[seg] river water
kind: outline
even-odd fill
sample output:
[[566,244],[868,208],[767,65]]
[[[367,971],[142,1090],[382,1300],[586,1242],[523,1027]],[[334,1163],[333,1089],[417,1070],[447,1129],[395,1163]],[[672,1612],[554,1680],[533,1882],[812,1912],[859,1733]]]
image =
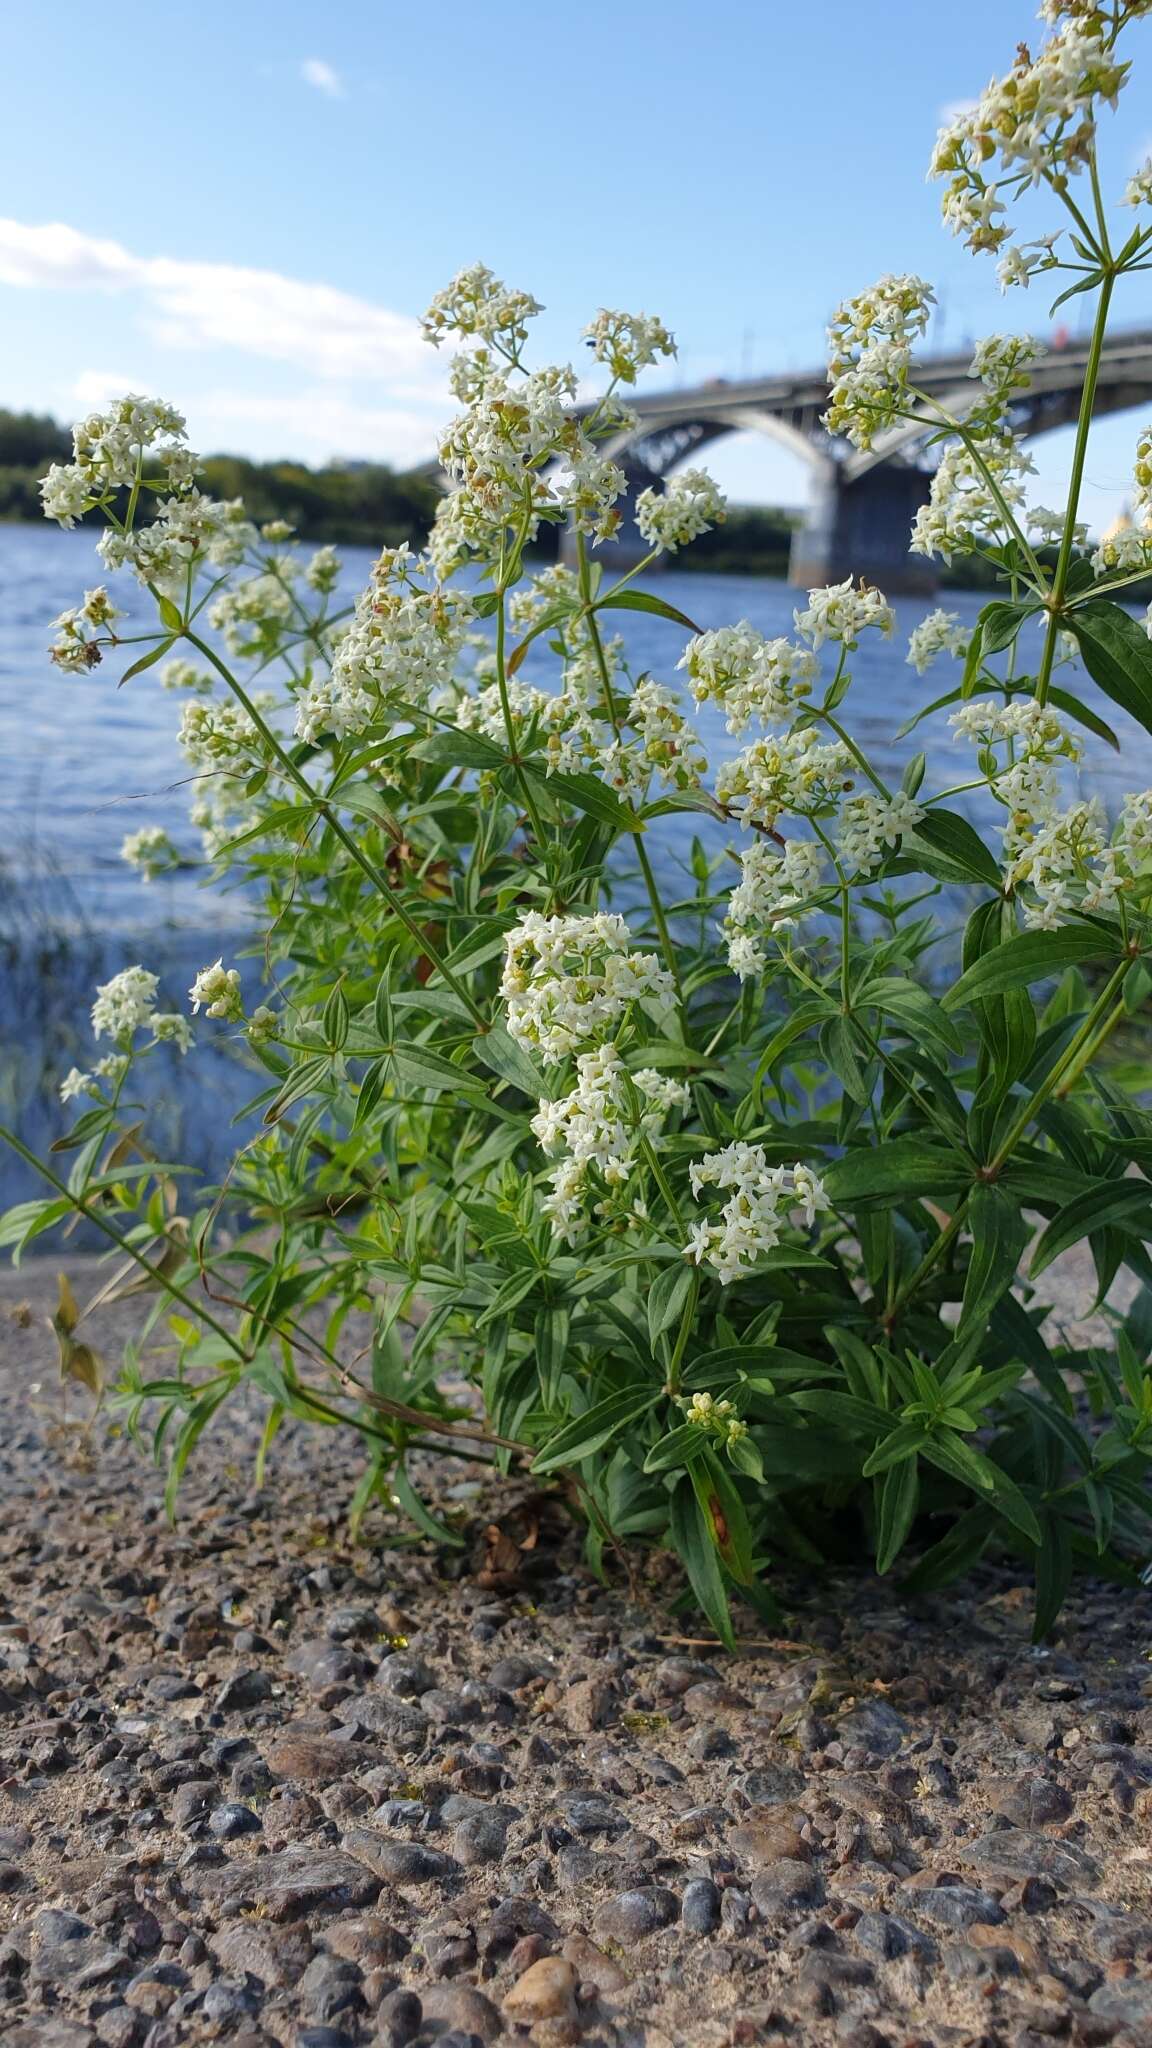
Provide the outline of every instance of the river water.
[[[93,1056],[87,1017],[94,982],[136,959],[160,973],[162,997],[177,1008],[196,970],[222,951],[236,953],[248,929],[243,898],[206,888],[193,871],[144,884],[118,857],[122,838],[142,824],[163,824],[180,847],[196,854],[198,837],[187,824],[188,768],[175,742],[182,704],[147,671],[118,691],[112,663],[81,677],[63,676],[46,659],[52,619],[102,578],[90,531],[0,524],[0,1099],[0,1117],[40,1150],[67,1125],[56,1091],[63,1073]],[[958,680],[958,664],[942,660],[921,679],[905,662],[907,635],[930,605],[911,598],[897,602],[898,632],[890,643],[865,634],[854,662],[855,681],[846,712],[852,730],[881,770],[897,775],[902,761],[920,746],[928,750],[927,789],[966,780],[972,755],[954,744],[943,716],[898,745],[892,736],[913,712]],[[229,1049],[204,1045],[182,1065],[175,1057],[152,1059],[151,1128],[167,1156],[215,1171],[228,1119],[253,1091],[252,1079]],[[705,629],[746,618],[768,636],[789,633],[799,593],[774,580],[668,572],[653,587]],[[1099,793],[1112,809],[1129,790],[1152,784],[1152,739],[1107,703],[1078,668],[1060,677],[1106,716],[1122,741],[1119,755],[1091,740],[1079,776],[1082,793]],[[685,637],[680,628],[650,615],[617,613],[633,666],[672,681]],[[653,835],[654,858],[670,880],[692,834],[682,815]],[[29,1175],[0,1146],[0,1207],[35,1191]],[[698,721],[713,763],[738,747],[711,706]],[[342,549],[348,598],[367,581],[371,551]],[[962,591],[941,599],[965,621],[973,620],[985,599]],[[212,1087],[214,1136],[202,1130],[194,1102]],[[113,595],[130,614],[136,586],[118,577]]]

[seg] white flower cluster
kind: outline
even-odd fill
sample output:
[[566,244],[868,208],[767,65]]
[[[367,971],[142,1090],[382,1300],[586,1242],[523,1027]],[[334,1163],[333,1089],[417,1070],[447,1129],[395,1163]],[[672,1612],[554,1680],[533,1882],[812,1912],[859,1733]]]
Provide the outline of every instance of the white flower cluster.
[[1152,205],[1152,158],[1149,158],[1140,169],[1128,182],[1124,191],[1122,203],[1132,206]]
[[1126,575],[1139,573],[1152,568],[1152,521],[1138,526],[1126,521],[1118,524],[1102,538],[1092,557],[1092,565],[1097,574],[1109,573]]
[[693,1228],[684,1255],[697,1265],[707,1263],[716,1269],[723,1286],[752,1272],[760,1259],[778,1245],[783,1228],[800,1220],[810,1228],[817,1213],[831,1207],[821,1181],[800,1162],[791,1168],[769,1166],[762,1146],[737,1141],[719,1153],[707,1155],[689,1168],[693,1194],[699,1199],[701,1190],[712,1185],[729,1194],[718,1222],[703,1222]]
[[827,641],[840,642],[847,648],[855,648],[861,632],[869,628],[878,630],[883,638],[891,637],[895,622],[894,611],[879,590],[862,582],[856,585],[850,577],[841,583],[809,591],[809,607],[794,614],[796,630],[817,650]]
[[[530,1126],[546,1154],[563,1153],[551,1174],[551,1191],[542,1204],[556,1235],[569,1242],[574,1240],[587,1198],[589,1174],[593,1171],[609,1191],[623,1186],[632,1173],[635,1135],[639,1124],[651,1124],[673,1107],[688,1105],[689,1089],[648,1068],[629,1077],[615,1043],[608,1042],[576,1058],[576,1085],[569,1094],[556,1100],[542,1100]],[[629,1112],[628,1081],[650,1107],[637,1119]]]
[[507,937],[501,996],[506,1005],[508,1030],[518,1041],[539,1050],[547,1062],[556,1062],[604,1041],[634,1003],[658,1021],[674,1007],[675,993],[671,976],[654,955],[633,950],[630,930],[621,915],[602,912],[584,916],[552,916],[528,911]]
[[353,623],[337,647],[328,679],[309,685],[299,696],[295,729],[297,736],[312,743],[328,732],[341,739],[390,714],[390,701],[422,706],[449,690],[471,612],[469,598],[425,581],[429,564],[409,556],[407,549],[385,550],[374,567],[373,580],[358,599]]
[[185,418],[166,403],[129,394],[104,411],[91,414],[73,428],[74,461],[68,465],[52,464],[40,486],[44,515],[70,529],[89,507],[107,501],[119,487],[131,487],[142,476],[146,453],[150,454],[163,472],[163,483],[177,488],[191,481],[197,460],[185,447]]
[[98,986],[91,1014],[92,1029],[96,1037],[129,1038],[138,1030],[149,1025],[155,1010],[155,1000],[159,984],[157,976],[138,964],[121,970],[105,984]]
[[839,741],[822,743],[811,726],[761,738],[718,769],[715,786],[717,801],[741,814],[744,824],[774,831],[781,815],[815,816],[837,808],[845,792],[852,788],[854,765],[850,753]]
[[886,848],[894,850],[904,833],[913,829],[925,815],[924,809],[902,790],[889,798],[869,791],[852,798],[843,806],[840,817],[839,846],[841,858],[845,866],[866,874],[874,867]]
[[304,568],[304,578],[309,587],[321,594],[329,594],[335,587],[341,572],[341,560],[335,548],[326,544],[315,551]]
[[929,175],[947,180],[942,203],[944,221],[974,249],[999,250],[1011,236],[997,182],[988,182],[985,170],[998,159],[1000,173],[1012,194],[1047,177],[1063,178],[1082,169],[1094,139],[1097,102],[1115,104],[1129,67],[1113,54],[1103,12],[1096,10],[1066,24],[1044,43],[1035,57],[1021,44],[1015,66],[1005,77],[993,79],[983,95],[940,130],[932,157]]
[[99,537],[96,549],[109,572],[129,567],[142,585],[154,585],[162,593],[180,599],[201,563],[220,568],[236,566],[256,539],[255,529],[246,518],[242,500],[217,501],[191,489],[185,495],[159,501],[154,522],[125,533],[109,526]]
[[678,666],[686,670],[696,703],[715,702],[725,711],[727,732],[738,735],[754,720],[766,726],[788,723],[811,692],[819,668],[814,651],[779,637],[769,641],[745,620],[734,626],[722,627],[696,636],[690,641]]
[[[99,637],[100,628],[109,626],[121,614],[111,602],[105,587],[99,586],[86,592],[81,606],[64,612],[52,622],[57,636],[49,651],[51,660],[66,673],[84,673],[100,663],[102,656],[102,643]],[[108,645],[114,636],[108,635]]]
[[189,998],[194,1015],[204,1006],[207,1017],[231,1021],[241,1021],[244,1015],[240,986],[240,975],[237,969],[224,969],[221,957],[216,962],[198,973],[189,992]]
[[592,449],[568,459],[557,480],[558,496],[565,506],[573,529],[598,542],[609,539],[619,530],[623,515],[618,503],[628,486],[625,471],[608,456]]
[[277,651],[292,623],[295,606],[289,578],[295,574],[296,564],[284,557],[273,570],[267,570],[233,585],[214,601],[209,614],[211,625],[223,635],[228,651],[237,656],[271,655]]
[[918,674],[924,674],[942,653],[957,659],[966,658],[971,636],[962,625],[958,614],[942,609],[937,609],[927,615],[914,629],[909,638],[908,665],[913,666]]
[[747,1425],[737,1417],[734,1404],[726,1398],[717,1399],[707,1392],[698,1392],[679,1401],[687,1423],[707,1431],[725,1445],[734,1443],[748,1435]]
[[652,316],[602,309],[583,333],[596,359],[608,367],[615,381],[634,384],[640,370],[656,361],[658,356],[675,357],[676,343],[662,321]]
[[146,882],[178,864],[180,856],[167,831],[161,826],[145,826],[126,836],[121,845],[121,858],[140,872]]
[[1004,507],[1014,512],[1024,503],[1024,477],[1034,472],[1034,462],[1016,437],[1006,427],[979,440],[977,454],[960,440],[947,445],[932,478],[928,503],[920,508],[913,523],[910,550],[950,562],[956,551],[969,551],[981,544],[998,545],[1006,539],[1010,530]]
[[1008,812],[1003,831],[1003,863],[1007,890],[1028,892],[1022,899],[1025,926],[1037,929],[1054,929],[1074,909],[1105,912],[1115,909],[1119,894],[1145,872],[1152,849],[1152,791],[1127,797],[1111,841],[1103,808],[1098,799],[1062,804],[1060,764],[1080,759],[1081,742],[1053,709],[1021,696],[1001,705],[990,699],[964,705],[950,720],[957,736],[975,742],[993,794]]
[[730,967],[742,980],[763,971],[767,964],[766,941],[769,935],[795,925],[824,880],[827,861],[823,850],[817,842],[792,838],[781,845],[769,839],[757,839],[741,854],[742,878],[731,893],[723,927]]
[[684,546],[714,525],[723,523],[726,517],[726,499],[708,473],[696,468],[673,473],[661,493],[650,487],[638,495],[635,504],[635,520],[640,533],[653,546],[672,552]]
[[117,1084],[127,1070],[134,1037],[140,1030],[150,1030],[153,1043],[174,1043],[183,1055],[194,1041],[186,1019],[177,1013],[159,1011],[156,1007],[158,977],[138,964],[121,970],[104,985],[98,986],[91,1013],[92,1030],[97,1038],[108,1036],[116,1041],[120,1051],[98,1062],[90,1074],[73,1068],[60,1088],[62,1099],[70,1100],[82,1093],[99,1094],[99,1082]]
[[[219,701],[198,698],[184,705],[178,741],[193,766],[217,770],[231,776],[249,775],[262,757],[264,743],[261,734],[246,710],[230,700]],[[267,693],[261,693],[254,701],[261,710],[270,709],[275,700]]]
[[877,432],[890,425],[909,406],[908,387],[914,344],[924,335],[935,299],[931,287],[917,275],[885,275],[873,287],[841,304],[828,331],[830,400],[823,422],[831,433],[843,434],[859,448],[870,449]]
[[460,271],[447,287],[435,295],[421,323],[424,336],[436,346],[451,333],[487,342],[514,356],[527,336],[528,322],[543,309],[530,294],[507,287],[483,263],[476,263]]
[[666,787],[682,791],[698,787],[708,768],[707,758],[693,726],[681,711],[678,693],[646,676],[638,682],[627,701],[624,722],[635,738],[614,740],[604,755],[603,776],[610,786],[635,801],[643,801],[654,773]]
[[210,695],[215,687],[212,675],[192,662],[182,658],[173,658],[160,667],[159,676],[162,687],[168,691],[186,690],[197,695]]
[[1006,333],[995,333],[981,339],[976,345],[968,373],[969,377],[980,380],[990,390],[998,393],[1027,388],[1030,382],[1030,364],[1045,352],[1043,345],[1031,336]]
[[1133,474],[1135,489],[1137,510],[1147,515],[1152,515],[1152,426],[1148,426],[1141,433],[1138,440]]

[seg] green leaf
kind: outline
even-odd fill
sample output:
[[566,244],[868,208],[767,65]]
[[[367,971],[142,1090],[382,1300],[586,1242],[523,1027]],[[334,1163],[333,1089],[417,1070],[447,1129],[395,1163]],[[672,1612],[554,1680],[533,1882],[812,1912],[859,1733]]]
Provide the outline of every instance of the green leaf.
[[633,588],[621,589],[613,589],[593,606],[593,610],[614,609],[628,609],[657,615],[684,627],[695,636],[703,630],[685,614],[664,600],[647,592]]
[[877,1504],[875,1550],[877,1572],[882,1576],[889,1570],[903,1547],[914,1520],[919,1500],[918,1459],[914,1456],[889,1467],[880,1480],[877,1489]]
[[121,677],[118,687],[122,687],[127,681],[159,662],[170,650],[174,644],[177,636],[173,635],[163,641],[157,646],[131,664]]
[[903,854],[938,856],[950,869],[959,870],[962,877],[999,889],[1002,884],[1002,876],[994,855],[968,820],[961,815],[939,807],[928,809],[913,830],[902,835],[901,850]]
[[764,1080],[776,1063],[795,1041],[828,1017],[830,1004],[821,1000],[798,1005],[775,1033],[759,1058],[753,1083],[753,1095],[758,1108],[761,1100]]
[[199,1438],[223,1402],[232,1391],[234,1383],[231,1378],[223,1378],[207,1388],[194,1403],[180,1429],[172,1453],[164,1493],[164,1506],[169,1522],[174,1520],[178,1489],[189,1458]]
[[524,772],[531,784],[545,796],[569,805],[594,819],[619,831],[633,831],[642,829],[631,807],[623,803],[605,783],[593,774],[560,772],[546,774],[532,763],[525,763]]
[[694,1269],[685,1262],[676,1265],[666,1266],[658,1273],[649,1290],[647,1308],[649,1337],[654,1347],[660,1335],[679,1321],[683,1308],[691,1293],[696,1276]]
[[1051,1510],[1044,1514],[1042,1535],[1035,1570],[1035,1601],[1032,1640],[1039,1643],[1049,1633],[1064,1603],[1072,1579],[1073,1559],[1068,1524],[1058,1512]]
[[[507,755],[496,743],[480,734],[467,731],[442,729],[412,745],[408,752],[409,756],[440,766],[455,766],[480,769],[493,769],[506,765]],[[341,800],[346,800],[342,791]]]
[[791,1396],[793,1405],[816,1415],[819,1419],[842,1428],[850,1435],[865,1435],[870,1441],[890,1429],[893,1417],[887,1410],[858,1396],[835,1390],[802,1390]]
[[1036,1247],[1030,1266],[1030,1277],[1034,1278],[1062,1252],[1107,1224],[1135,1214],[1152,1204],[1152,1184],[1145,1180],[1124,1178],[1119,1180],[1101,1180],[1063,1207],[1047,1226]]
[[1030,1233],[1019,1204],[999,1186],[977,1182],[970,1192],[967,1220],[973,1241],[958,1328],[964,1334],[974,1325],[983,1324],[1014,1281]]
[[693,1459],[690,1476],[708,1529],[724,1564],[739,1585],[750,1585],[753,1579],[752,1540],[747,1514],[734,1481],[709,1448]]
[[536,1454],[532,1468],[538,1474],[581,1461],[602,1448],[640,1415],[651,1408],[658,1397],[658,1388],[647,1386],[611,1394],[563,1426]]
[[1111,727],[1096,713],[1070,692],[1058,687],[1050,687],[1048,694],[1049,704],[1083,726],[1105,742],[1116,751],[1120,752],[1120,741]]
[[495,1074],[538,1102],[548,1095],[548,1083],[528,1054],[502,1024],[496,1024],[486,1033],[478,1034],[473,1041],[473,1050],[478,1060]]
[[907,1027],[912,1036],[933,1041],[958,1054],[964,1050],[964,1042],[957,1029],[945,1015],[940,1006],[923,987],[905,978],[893,976],[865,984],[856,997],[858,1006],[876,1007]]
[[900,1425],[872,1451],[861,1469],[864,1477],[874,1476],[926,1450],[929,1438],[918,1423]]
[[961,1576],[978,1560],[990,1541],[994,1525],[985,1505],[981,1503],[967,1511],[922,1557],[903,1583],[906,1592],[932,1592]]
[[341,984],[337,983],[328,997],[322,1016],[322,1030],[326,1045],[333,1051],[340,1051],[347,1042],[350,1023],[348,1005]]
[[431,1512],[414,1488],[408,1476],[403,1461],[399,1461],[391,1473],[389,1484],[403,1510],[422,1532],[439,1544],[460,1548],[464,1546],[465,1538],[449,1527]]
[[1015,602],[996,600],[984,607],[979,618],[982,656],[1001,651],[1013,643],[1023,623],[1041,609],[1038,600]]
[[685,1476],[678,1484],[671,1499],[670,1534],[673,1547],[683,1563],[698,1604],[727,1648],[735,1650],[735,1639],[720,1565],[712,1535],[691,1479]]
[[947,1151],[915,1135],[901,1135],[854,1149],[829,1167],[823,1179],[829,1198],[835,1205],[852,1207],[857,1202],[901,1199],[917,1199],[924,1195],[949,1193],[969,1185],[973,1171],[971,1164],[961,1153]]
[[482,1091],[483,1083],[475,1076],[469,1074],[445,1056],[422,1044],[398,1042],[392,1050],[398,1075],[408,1085],[438,1093],[453,1091],[475,1095]]
[[1105,959],[1119,950],[1119,939],[1106,931],[1089,926],[1070,926],[1062,928],[1024,932],[997,945],[966,970],[943,998],[943,1007],[951,1012],[969,1003],[1059,975],[1066,968],[1094,959]]
[[1142,625],[1118,604],[1096,598],[1076,607],[1065,615],[1066,624],[1076,637],[1085,666],[1099,688],[1147,730],[1152,732],[1152,645]]
[[645,1457],[643,1469],[648,1474],[675,1467],[686,1470],[693,1456],[707,1446],[707,1432],[698,1425],[683,1422],[661,1438]]
[[574,607],[566,602],[552,604],[538,617],[524,637],[512,651],[507,662],[507,674],[512,677],[519,670],[532,643],[538,637],[574,615]]
[[1009,1477],[986,1456],[956,1433],[929,1436],[923,1447],[923,1455],[942,1470],[982,1495],[991,1495],[1007,1520],[1033,1542],[1040,1542],[1040,1525],[1024,1496]]
[[849,1018],[841,1014],[833,1014],[822,1026],[819,1040],[821,1052],[848,1096],[859,1105],[867,1106],[871,1099],[871,1091],[866,1073],[860,1062],[857,1040]]

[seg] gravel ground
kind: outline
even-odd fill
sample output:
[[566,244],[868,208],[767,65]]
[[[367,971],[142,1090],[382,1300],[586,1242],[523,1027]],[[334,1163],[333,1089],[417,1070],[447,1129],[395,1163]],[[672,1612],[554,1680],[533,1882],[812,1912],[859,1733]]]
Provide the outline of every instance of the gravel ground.
[[1007,1571],[986,1569],[947,1598],[902,1606],[893,1587],[863,1576],[787,1585],[788,1637],[749,1641],[734,1658],[690,1635],[658,1561],[642,1584],[607,1593],[580,1567],[578,1542],[555,1504],[454,1459],[423,1473],[466,1540],[454,1554],[396,1538],[400,1526],[375,1510],[351,1547],[343,1514],[360,1469],[346,1438],[285,1429],[252,1491],[253,1418],[229,1414],[193,1463],[175,1531],[164,1522],[157,1476],[131,1444],[83,1426],[84,1397],[59,1389],[44,1323],[55,1271],[35,1266],[0,1283],[0,2027],[8,2048],[163,2048],[218,2039],[246,2048],[519,2042],[604,2048],[728,2048],[764,2040],[855,2048],[1043,2048],[1047,2043],[1152,2045],[1152,1679],[1146,1657],[1148,1603],[1096,1585],[1079,1594],[1044,1649],[1028,1644],[1030,1592]]

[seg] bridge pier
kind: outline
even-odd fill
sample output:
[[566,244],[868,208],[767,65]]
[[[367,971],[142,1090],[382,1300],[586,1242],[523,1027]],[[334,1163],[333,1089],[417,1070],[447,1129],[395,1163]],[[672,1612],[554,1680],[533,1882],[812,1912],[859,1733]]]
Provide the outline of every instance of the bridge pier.
[[909,552],[909,535],[916,512],[928,499],[931,476],[913,467],[891,463],[877,465],[853,482],[843,481],[836,466],[814,479],[813,496],[806,522],[793,536],[788,580],[794,585],[810,589],[844,581],[849,576],[879,587],[886,594],[932,594],[938,585],[934,562]]

